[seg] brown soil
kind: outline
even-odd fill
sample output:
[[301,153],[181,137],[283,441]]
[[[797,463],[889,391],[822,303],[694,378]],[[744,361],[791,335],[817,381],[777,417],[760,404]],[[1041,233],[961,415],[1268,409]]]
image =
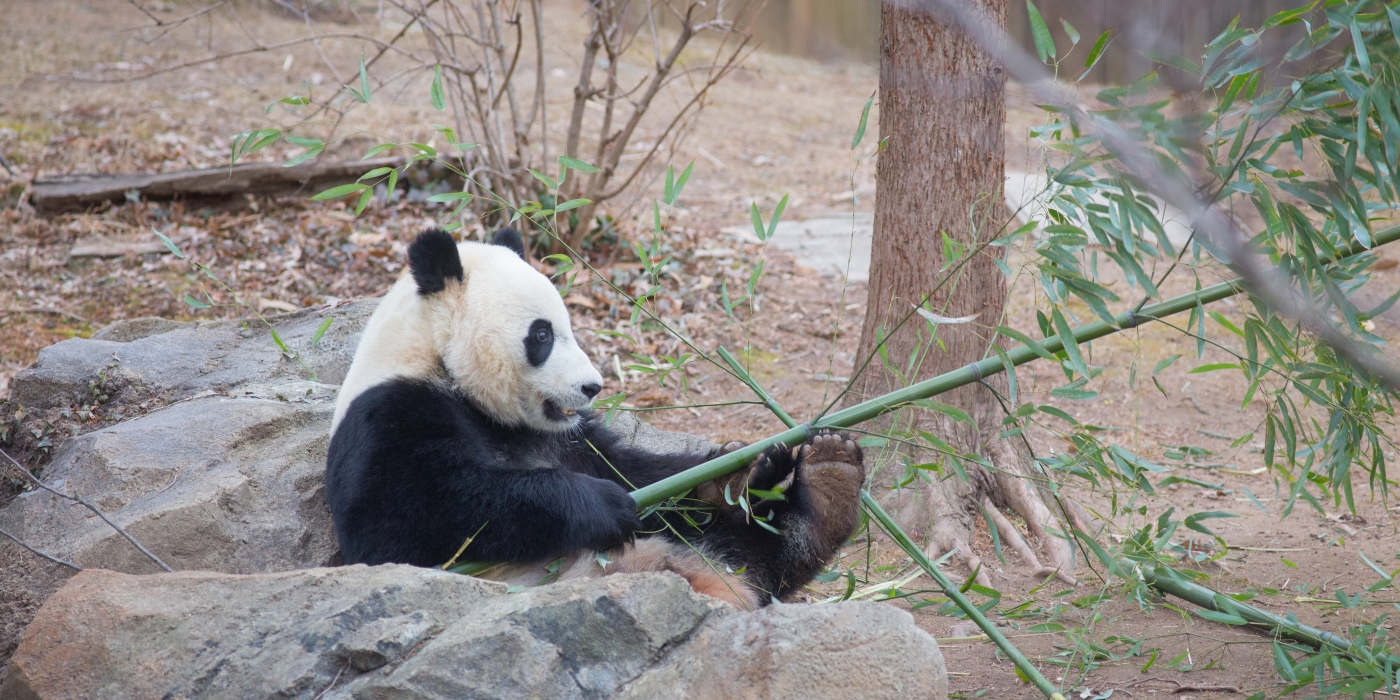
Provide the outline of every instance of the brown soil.
[[[862,105],[875,88],[876,72],[867,66],[821,63],[760,53],[718,90],[675,161],[698,163],[679,206],[670,212],[668,241],[679,262],[657,307],[662,321],[684,330],[707,353],[721,344],[742,355],[759,381],[799,420],[833,401],[851,367],[866,291],[797,267],[783,254],[719,232],[726,226],[745,225],[751,200],[768,212],[783,193],[791,193],[787,219],[868,208],[873,189],[872,136],[853,154],[848,144]],[[1095,383],[1098,399],[1071,403],[1050,397],[1059,370],[1036,364],[1018,370],[1023,399],[1062,407],[1130,450],[1222,488],[1172,487],[1152,496],[1066,490],[1105,515],[1116,497],[1148,510],[1114,517],[1105,542],[1153,520],[1169,505],[1183,513],[1223,509],[1241,517],[1209,523],[1235,547],[1222,559],[1199,567],[1221,591],[1259,590],[1255,604],[1338,633],[1385,612],[1397,593],[1387,588],[1352,610],[1318,601],[1342,589],[1354,594],[1379,579],[1360,561],[1358,550],[1387,570],[1400,565],[1400,534],[1384,502],[1357,476],[1357,515],[1332,502],[1323,515],[1302,504],[1281,520],[1286,484],[1261,470],[1258,437],[1230,450],[1231,441],[1259,428],[1260,404],[1240,409],[1244,385],[1236,373],[1185,374],[1199,364],[1225,359],[1212,348],[1197,362],[1194,344],[1158,324],[1093,344],[1093,363],[1110,367]],[[180,300],[206,287],[221,304],[232,300],[170,255],[149,254],[102,259],[70,257],[73,242],[91,237],[149,240],[151,226],[162,230],[251,302],[273,311],[380,293],[399,275],[404,244],[443,211],[409,203],[373,205],[357,220],[339,204],[317,204],[301,196],[206,208],[141,203],[45,219],[16,207],[0,209],[0,390],[48,344],[92,332],[113,320],[138,316],[233,317],[247,312],[229,305],[196,312]],[[229,135],[263,124],[262,107],[323,71],[311,49],[295,51],[292,71],[281,73],[283,56],[254,56],[221,69],[180,72],[136,83],[102,84],[71,81],[73,73],[120,78],[124,66],[173,63],[205,55],[194,39],[178,32],[152,43],[149,31],[122,31],[150,21],[128,3],[12,0],[0,25],[0,147],[20,176],[0,181],[0,204],[12,203],[33,175],[63,172],[173,170],[224,162]],[[1082,561],[1076,590],[1052,583],[1039,590],[1008,550],[1003,566],[985,528],[973,546],[988,566],[1004,612],[1024,603],[1037,614],[1005,620],[1007,633],[1053,679],[1116,697],[1237,697],[1280,687],[1267,637],[1203,620],[1161,604],[1150,612],[1119,598],[1096,607],[1074,605],[1105,589]],[[714,366],[693,361],[686,371],[687,394],[638,370],[630,353],[677,358],[688,351],[652,322],[633,328],[618,294],[584,274],[568,299],[580,329],[618,331],[636,340],[581,331],[578,336],[609,379],[603,395],[627,390],[627,403],[659,426],[728,439],[755,440],[783,427],[767,410],[753,404],[661,409],[680,403],[714,404],[749,399],[748,390]],[[986,641],[948,639],[956,622],[933,605],[914,612],[921,625],[944,641],[953,690],[962,697],[1038,698]],[[1025,133],[1042,115],[1014,88],[1007,131],[1009,168],[1032,169],[1039,156]],[[546,67],[572,71],[581,33],[576,2],[551,5],[550,31],[559,36]],[[362,114],[357,127],[404,139],[432,120],[425,109],[394,104]],[[908,561],[878,542],[873,551],[853,546],[840,564],[875,584],[908,570]],[[592,259],[603,275],[634,294],[647,288],[633,256],[606,250]],[[242,19],[261,37],[293,36],[303,26],[254,3],[239,3]],[[768,262],[756,308],[743,307],[730,319],[718,305],[722,283],[737,297],[760,256]],[[1021,280],[1006,325],[1034,330],[1035,284]],[[1142,640],[1134,656],[1098,659],[1087,672],[1073,639],[1093,641],[1120,657]],[[41,463],[42,427],[25,425],[11,439]],[[1047,429],[1028,432],[1037,453],[1065,450],[1065,442]],[[618,203],[623,238],[649,237],[646,225]],[[1166,397],[1149,380],[1152,365],[1175,352],[1186,356],[1159,376]],[[1193,467],[1166,454],[1187,444],[1210,451]],[[355,64],[359,51],[327,41],[327,51],[343,67]],[[1379,272],[1376,299],[1400,284],[1400,270]],[[568,86],[557,80],[552,117],[563,119]],[[1398,323],[1383,316],[1377,333],[1394,337]],[[840,582],[819,586],[813,597],[845,590]],[[1033,633],[1032,625],[1063,624],[1064,631]],[[904,586],[906,593],[929,587],[922,577]],[[101,409],[83,430],[104,424]],[[650,182],[640,200],[659,196]],[[1187,291],[1183,280],[1163,294]]]

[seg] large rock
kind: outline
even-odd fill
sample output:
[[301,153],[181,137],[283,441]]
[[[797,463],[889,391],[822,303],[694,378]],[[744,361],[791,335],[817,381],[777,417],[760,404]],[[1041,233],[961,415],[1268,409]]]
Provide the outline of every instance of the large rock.
[[[275,318],[282,339],[302,352],[301,363],[284,357],[263,329],[248,332],[236,323],[178,323],[146,318],[120,322],[96,334],[112,340],[69,340],[43,350],[39,362],[15,379],[15,399],[36,415],[56,416],[97,385],[109,392],[105,412],[126,419],[60,442],[42,473],[45,480],[59,489],[88,499],[174,569],[240,573],[283,571],[338,564],[338,550],[324,495],[324,468],[336,386],[347,370],[360,332],[376,301],[369,300]],[[83,566],[147,574],[160,568],[89,510],[42,491],[29,491],[0,508],[0,528],[43,551]],[[0,669],[18,642],[19,634],[43,602],[74,572],[47,562],[0,537]],[[625,413],[614,415],[614,427],[633,443],[661,452],[706,451],[714,446],[703,438],[659,431]],[[310,338],[329,315],[335,320],[314,348]]]
[[947,675],[942,656],[934,640],[914,625],[911,614],[889,605],[851,603],[826,605],[775,605],[750,614],[733,614],[705,626],[680,650],[630,684],[618,697],[627,700],[680,697],[696,700],[764,700],[772,698],[947,698]]
[[[178,323],[146,318],[114,325],[89,340],[72,340],[50,347],[15,380],[13,400],[34,420],[74,420],[76,409],[100,401],[99,421],[83,420],[56,448],[42,475],[52,486],[88,499],[179,573],[167,574],[89,510],[42,491],[25,492],[0,509],[0,528],[41,550],[88,568],[83,574],[46,561],[0,539],[0,698],[314,698],[567,697],[944,698],[947,684],[935,643],[903,611],[879,605],[779,606],[744,614],[695,593],[676,576],[656,574],[558,584],[507,594],[503,586],[411,566],[322,568],[339,562],[324,491],[324,465],[335,396],[374,300],[277,317],[279,334],[301,357],[287,358],[262,330],[233,323]],[[659,452],[702,452],[715,447],[702,437],[661,432],[623,412],[612,423],[627,442]],[[310,338],[329,315],[336,320],[314,348]]]
[[[217,321],[183,323],[147,318],[120,321],[96,333],[92,339],[73,338],[42,349],[36,364],[18,373],[12,381],[10,402],[31,413],[101,403],[133,404],[153,400],[165,402],[186,398],[207,391],[223,393],[245,384],[266,384],[289,380],[313,380],[338,385],[347,373],[362,328],[379,300],[367,299],[335,306],[314,308],[276,317],[272,320],[285,344],[300,357],[290,359],[273,343],[268,329],[257,322]],[[326,318],[335,319],[315,346],[310,342]]]
[[[42,475],[52,486],[90,501],[173,568],[249,573],[313,567],[336,563],[337,547],[324,494],[324,467],[335,388],[307,381],[269,387],[245,386],[236,399],[220,395],[194,399],[63,442]],[[41,490],[30,490],[0,509],[0,528],[36,548],[80,565],[134,572],[159,571],[155,564],[91,511]],[[14,648],[20,631],[43,602],[73,571],[33,556],[7,540],[0,540],[0,667]]]
[[52,597],[26,632],[0,696],[5,700],[40,698],[355,698],[748,698],[947,698],[942,658],[933,639],[915,627],[910,614],[878,603],[847,603],[825,606],[775,606],[747,614],[695,593],[673,574],[622,575],[556,584],[508,594],[503,586],[436,571],[401,566],[353,567],[250,576],[193,573],[135,576],[103,571],[85,571]]

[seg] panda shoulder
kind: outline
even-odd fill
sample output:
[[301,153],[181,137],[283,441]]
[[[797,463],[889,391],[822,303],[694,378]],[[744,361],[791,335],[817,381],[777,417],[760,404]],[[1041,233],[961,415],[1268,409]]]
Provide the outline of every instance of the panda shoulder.
[[464,417],[462,407],[452,391],[441,382],[433,379],[412,377],[395,377],[371,386],[359,394],[350,405],[346,418],[356,423],[363,421],[392,430],[438,427],[441,423],[457,421]]

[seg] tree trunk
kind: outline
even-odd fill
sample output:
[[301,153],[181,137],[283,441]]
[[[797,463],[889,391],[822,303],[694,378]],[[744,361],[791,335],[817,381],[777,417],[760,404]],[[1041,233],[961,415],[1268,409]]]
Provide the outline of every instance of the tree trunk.
[[[885,150],[879,155],[869,293],[858,358],[870,357],[883,337],[890,369],[877,356],[857,381],[858,401],[987,357],[1006,299],[1006,280],[995,264],[1004,247],[978,247],[1001,235],[1006,221],[1002,192],[1004,177],[1004,73],[999,61],[985,53],[951,19],[945,23],[927,0],[885,0],[882,4],[879,131]],[[981,454],[997,468],[991,471],[966,463],[966,481],[947,469],[938,483],[919,481],[890,495],[889,504],[901,525],[922,538],[933,557],[955,548],[973,570],[980,562],[967,545],[984,509],[1023,564],[1038,572],[1057,570],[1068,580],[1073,563],[1067,542],[1047,536],[1045,526],[1059,527],[1040,492],[1027,478],[1032,464],[1024,444],[998,438],[1003,411],[991,389],[973,384],[940,397],[938,401],[961,408],[974,418],[978,428],[936,414],[900,417],[919,423],[961,450]],[[937,325],[935,342],[931,342],[931,325],[918,315],[896,328],[926,297],[928,309],[944,317],[978,316],[970,323]],[[1005,27],[1008,0],[966,0],[983,18]],[[1042,567],[1035,551],[998,509],[1011,509],[1023,516],[1049,565]],[[1004,373],[987,380],[988,386],[1005,396],[1008,387]],[[949,261],[942,234],[963,247]],[[881,470],[890,484],[903,469],[892,463]]]

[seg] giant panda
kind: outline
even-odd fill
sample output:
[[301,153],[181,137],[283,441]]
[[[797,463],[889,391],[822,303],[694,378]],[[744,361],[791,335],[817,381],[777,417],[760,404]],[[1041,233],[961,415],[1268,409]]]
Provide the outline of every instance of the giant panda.
[[[741,471],[702,486],[692,494],[706,510],[659,511],[642,520],[628,492],[699,464],[740,443],[700,454],[653,454],[624,444],[589,407],[604,380],[574,338],[567,309],[550,280],[525,262],[522,238],[503,228],[491,243],[459,242],[441,229],[422,232],[408,247],[408,268],[370,317],[338,396],[327,460],[326,485],[334,525],[345,563],[439,566],[451,560],[501,563],[482,576],[521,585],[623,572],[670,570],[686,578],[695,590],[748,608],[790,598],[827,564],[859,524],[858,493],[865,479],[860,448],[846,435],[822,432],[797,448],[775,445]],[[750,512],[735,504],[748,487],[770,491],[784,485],[782,498],[751,499]],[[754,522],[750,513],[770,516],[772,531]]]

